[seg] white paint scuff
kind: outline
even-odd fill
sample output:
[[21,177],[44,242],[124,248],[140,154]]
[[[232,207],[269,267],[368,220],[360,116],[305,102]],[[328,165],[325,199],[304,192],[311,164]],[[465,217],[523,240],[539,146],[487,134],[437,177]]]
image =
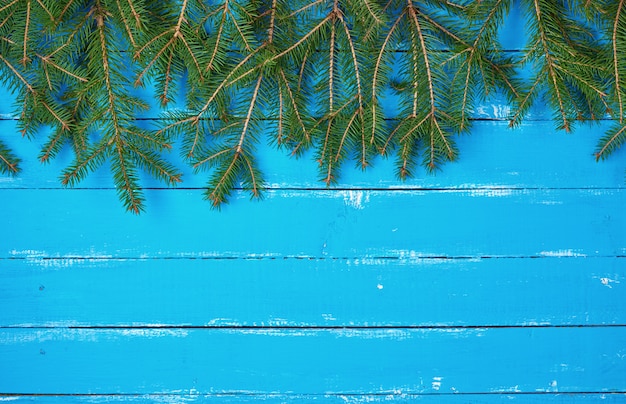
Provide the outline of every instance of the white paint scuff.
[[[189,251],[187,252],[181,252],[173,254],[177,257],[182,258],[215,258],[234,257],[246,259],[260,259],[282,257],[280,253],[269,252],[259,253],[249,253],[241,251]],[[159,251],[157,256],[165,256],[172,255],[169,251]]]
[[28,250],[30,249],[23,250],[19,250],[13,249],[8,252],[10,256],[14,257],[25,258],[39,258],[48,256],[47,252],[46,251],[38,250]]
[[558,384],[556,380],[554,380],[550,383],[550,387],[551,391],[556,392],[558,391]]
[[95,262],[101,262],[107,260],[113,259],[113,255],[98,251],[93,246],[86,252],[77,252],[64,254],[56,253],[51,254],[43,250],[32,250],[28,249],[18,250],[14,249],[7,252],[11,257],[23,259],[30,265],[36,266],[49,269],[55,269],[68,268],[76,265],[91,264]]
[[505,188],[479,188],[475,189],[471,189],[468,191],[470,196],[477,197],[506,197],[511,196],[514,192],[514,190]]
[[176,337],[183,338],[188,336],[189,332],[185,329],[166,329],[162,328],[142,329],[121,329],[109,330],[55,328],[53,329],[36,329],[25,332],[10,332],[0,333],[0,345],[8,345],[30,343],[35,342],[40,343],[48,341],[66,341],[98,343],[104,340],[116,340],[122,337],[127,338],[147,338]]
[[511,106],[504,104],[492,104],[490,105],[486,105],[478,106],[476,110],[477,116],[482,117],[492,118],[499,119],[506,119],[510,116],[511,110]]
[[359,210],[364,209],[364,205],[369,202],[370,198],[370,193],[366,191],[356,190],[349,190],[343,191],[341,193],[343,197],[345,205],[353,208]]
[[350,266],[352,265],[356,266],[360,265],[375,266],[380,266],[389,265],[389,261],[385,259],[381,258],[369,258],[365,257],[367,258],[362,258],[350,259],[346,260],[346,265]]
[[21,178],[9,177],[0,177],[0,183],[13,183],[22,181],[22,179]]
[[538,254],[545,257],[586,257],[587,255],[582,253],[578,253],[570,249],[565,250],[543,251],[542,251]]
[[613,279],[606,277],[602,277],[600,278],[599,278],[602,284],[603,285],[607,287],[612,289],[613,288],[613,284],[619,284],[620,282],[619,280]]
[[207,322],[205,325],[209,327],[231,326],[239,326],[243,323],[234,319],[226,318],[214,318]]
[[490,390],[493,393],[518,393],[522,392],[522,391],[519,386],[520,385],[514,385],[516,386],[494,388]]
[[402,329],[337,329],[330,332],[337,337],[348,338],[371,339],[381,339],[404,340],[413,338],[412,332]]

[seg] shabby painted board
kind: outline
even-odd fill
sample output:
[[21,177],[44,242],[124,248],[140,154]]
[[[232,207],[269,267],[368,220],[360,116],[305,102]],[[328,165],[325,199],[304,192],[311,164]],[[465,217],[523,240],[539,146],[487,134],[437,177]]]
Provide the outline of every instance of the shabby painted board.
[[[59,171],[72,160],[68,149],[46,166],[35,158],[46,134],[27,142],[18,134],[11,94],[4,90],[0,108],[0,136],[25,160],[19,177],[0,177],[0,222],[6,231],[0,240],[0,401],[55,403],[154,402],[162,403],[322,401],[326,402],[523,403],[626,402],[626,156],[623,151],[601,164],[593,160],[594,146],[609,122],[580,127],[572,134],[556,131],[547,111],[538,106],[519,129],[509,129],[505,117],[509,106],[495,98],[477,107],[471,135],[458,138],[461,158],[433,176],[420,171],[415,179],[398,182],[391,161],[380,159],[365,173],[346,166],[336,187],[326,188],[321,184],[311,155],[299,162],[261,142],[259,160],[270,186],[261,202],[239,193],[219,212],[202,199],[204,178],[186,170],[182,187],[167,189],[145,177],[147,212],[138,217],[123,212],[105,166],[72,189],[63,189],[58,182]],[[518,49],[518,20],[509,22],[509,49]],[[160,113],[156,107],[143,117],[146,125]],[[387,100],[387,113],[393,116],[393,99]],[[185,167],[175,154],[170,159]]]

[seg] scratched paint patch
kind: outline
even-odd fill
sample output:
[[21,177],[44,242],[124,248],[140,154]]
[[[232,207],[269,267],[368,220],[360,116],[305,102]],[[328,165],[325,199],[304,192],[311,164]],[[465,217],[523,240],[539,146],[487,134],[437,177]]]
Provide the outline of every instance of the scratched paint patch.
[[234,319],[226,318],[214,318],[207,322],[205,325],[209,327],[218,327],[235,326],[239,326],[243,323]]
[[[103,259],[95,258],[29,258],[25,260],[29,265],[39,267],[45,269],[61,269],[68,268],[80,265],[83,266],[93,267],[104,262],[109,261],[109,258],[101,258]],[[123,259],[117,259],[117,261],[127,261]]]
[[346,262],[346,266],[357,266],[361,265],[366,266],[374,266],[378,267],[391,265],[390,264],[389,260],[384,258],[373,258],[363,257],[365,258],[347,259]]
[[519,393],[523,392],[519,385],[513,385],[515,386],[504,387],[504,386],[490,389],[490,392],[495,393]]
[[[413,264],[417,263],[430,265],[437,264],[443,264],[447,263],[449,258],[456,258],[454,257],[448,256],[443,252],[434,252],[399,249],[384,249],[386,250],[378,251],[374,250],[369,252],[369,255],[388,258],[394,258],[398,260],[402,263]],[[472,257],[462,257],[469,262],[477,262],[481,261],[481,257],[476,256]],[[361,259],[361,263],[365,264],[369,262],[365,259]],[[480,255],[480,253],[475,253],[475,255]]]
[[621,283],[619,281],[608,278],[604,277],[606,278],[600,278],[601,281],[603,285],[609,287],[607,288],[611,288],[613,287],[612,284],[617,284]]
[[55,328],[53,329],[13,330],[8,329],[0,332],[0,344],[19,344],[32,342],[61,341],[90,342],[96,343],[102,340],[113,340],[130,337],[137,338],[181,337],[186,337],[189,331],[185,329],[161,329],[157,328],[137,329],[106,330],[96,329],[79,329]]
[[[183,403],[204,402],[202,397],[194,388],[189,390],[176,390],[168,391],[169,394],[150,394],[124,397],[123,402],[152,403],[174,404]],[[100,396],[91,396],[82,398],[85,402],[94,403],[119,402],[118,398],[104,395]]]
[[614,277],[603,276],[603,277],[598,276],[594,276],[593,279],[595,279],[599,280],[602,285],[610,289],[611,289],[615,286],[619,285],[621,283],[619,279],[619,275],[616,274],[612,276]]
[[477,189],[473,189],[468,191],[468,195],[474,197],[487,197],[491,198],[498,197],[507,197],[513,195],[516,190],[505,188],[481,188]]
[[478,106],[475,112],[477,117],[491,118],[500,119],[509,119],[511,112],[511,106],[504,104],[493,104],[491,105],[486,105]]
[[8,326],[15,328],[50,328],[48,329],[57,328],[68,328],[85,326],[89,326],[89,324],[81,323],[77,321],[69,320],[64,320],[62,321],[50,321],[34,323],[21,323],[11,324]]
[[181,258],[209,259],[214,258],[228,258],[251,259],[269,259],[278,257],[282,257],[282,255],[278,253],[267,252],[261,253],[249,253],[238,251],[196,251],[172,253],[168,251],[158,251],[157,256],[173,256]]
[[[323,398],[327,401],[334,402],[334,398],[339,398],[342,402],[347,403],[360,403],[376,403],[381,401],[381,396],[359,395],[340,395],[336,396],[332,395],[327,395]],[[402,394],[400,390],[394,390],[389,394],[385,395],[383,399],[385,401],[392,401],[396,400],[403,401],[407,401],[406,397]]]
[[420,260],[426,258],[424,257],[429,257],[438,256],[439,254],[418,251],[414,250],[395,249],[386,250],[383,254],[385,256],[397,258],[403,260]]
[[320,331],[312,329],[279,329],[257,328],[231,328],[219,330],[223,333],[241,335],[252,335],[273,337],[277,337],[281,338],[286,337],[313,337],[319,335]]
[[0,184],[10,184],[18,182],[22,181],[21,180],[21,178],[11,177],[0,177]]
[[71,253],[62,255],[58,254],[51,254],[44,250],[16,250],[14,249],[9,251],[9,256],[20,259],[24,259],[28,265],[34,266],[47,269],[59,269],[68,268],[77,265],[82,265],[87,264],[92,266],[96,263],[112,259],[112,255],[97,251],[93,246],[89,250],[82,253]]
[[404,340],[412,338],[413,334],[409,330],[397,329],[342,329],[338,330],[332,330],[332,334],[339,338],[347,338],[370,339],[381,339]]
[[442,385],[443,377],[439,376],[434,376],[431,383],[432,390],[438,391],[441,389]]
[[356,190],[345,190],[340,193],[343,196],[344,204],[355,209],[360,210],[364,209],[365,205],[370,202],[370,194],[368,191]]
[[13,249],[8,252],[8,255],[15,258],[40,258],[49,256],[49,255],[46,251],[38,250],[31,250],[27,249],[23,250],[19,250]]
[[37,329],[35,330],[22,331],[6,330],[0,333],[0,345],[7,345],[20,344],[27,343],[66,340],[96,342],[91,332],[75,332],[79,330],[55,329],[45,330]]
[[566,250],[542,251],[538,254],[545,257],[585,257],[588,255],[581,253],[575,252],[574,250],[568,249]]

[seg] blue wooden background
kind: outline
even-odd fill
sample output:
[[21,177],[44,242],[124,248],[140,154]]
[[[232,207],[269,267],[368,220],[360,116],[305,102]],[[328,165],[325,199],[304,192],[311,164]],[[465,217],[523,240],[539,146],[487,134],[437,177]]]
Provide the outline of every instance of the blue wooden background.
[[[147,212],[138,217],[124,212],[105,167],[71,190],[59,187],[59,171],[72,160],[69,149],[49,165],[41,165],[36,157],[46,133],[31,141],[19,138],[11,95],[4,90],[0,104],[0,135],[24,159],[22,175],[0,179],[0,401],[55,403],[151,402],[172,403],[312,400],[338,402],[406,401],[463,403],[626,402],[626,156],[623,151],[606,162],[595,163],[592,150],[609,122],[580,127],[572,134],[556,131],[549,112],[538,106],[521,127],[511,131],[505,119],[509,107],[495,98],[477,107],[472,135],[458,138],[461,158],[433,177],[421,171],[413,181],[397,182],[392,162],[381,159],[365,174],[346,165],[337,188],[326,189],[317,179],[316,165],[311,156],[300,162],[262,143],[258,155],[270,187],[263,201],[250,201],[246,194],[237,194],[219,213],[202,200],[203,177],[187,171],[181,188],[164,189],[146,177]],[[522,25],[519,18],[510,21],[508,39],[515,45]],[[146,117],[158,117],[156,106]]]

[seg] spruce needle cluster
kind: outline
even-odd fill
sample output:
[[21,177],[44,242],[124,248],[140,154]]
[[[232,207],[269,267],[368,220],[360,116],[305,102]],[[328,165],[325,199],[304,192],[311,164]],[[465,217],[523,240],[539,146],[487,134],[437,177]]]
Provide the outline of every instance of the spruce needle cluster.
[[[51,129],[38,158],[46,163],[66,147],[73,149],[73,162],[59,175],[62,185],[73,186],[106,163],[124,208],[137,214],[146,207],[139,174],[146,172],[170,187],[183,181],[180,169],[166,161],[167,152],[174,147],[195,170],[208,172],[205,196],[215,208],[226,202],[233,191],[243,189],[255,198],[262,196],[265,182],[256,157],[258,142],[268,142],[294,156],[313,155],[319,166],[319,179],[328,186],[337,182],[342,168],[348,161],[365,170],[378,154],[395,158],[398,178],[414,177],[417,166],[432,172],[458,156],[455,137],[470,130],[476,104],[495,94],[504,95],[512,107],[510,126],[520,125],[536,102],[546,103],[552,110],[557,128],[570,132],[579,121],[612,120],[612,127],[600,138],[594,156],[604,160],[626,140],[626,0],[113,0],[4,0],[0,6],[0,81],[16,95],[20,129],[25,137],[41,136],[43,126]],[[503,49],[499,34],[512,8],[522,8],[528,42],[522,50]],[[137,97],[135,87],[150,87],[163,112],[153,127],[137,118],[153,101]],[[20,159],[0,138],[0,172],[11,176],[20,172]],[[392,117],[386,114],[382,105],[391,94],[399,105]]]

